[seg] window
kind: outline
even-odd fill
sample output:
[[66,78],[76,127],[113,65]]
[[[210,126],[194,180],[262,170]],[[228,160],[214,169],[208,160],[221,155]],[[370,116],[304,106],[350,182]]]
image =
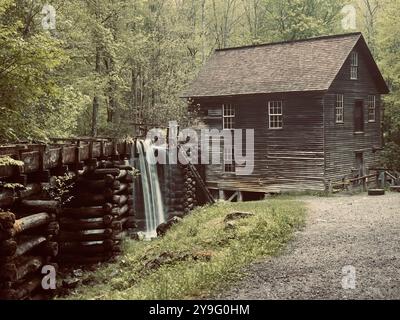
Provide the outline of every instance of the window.
[[336,123],[344,123],[344,95],[342,94],[337,94],[336,103]]
[[234,106],[231,105],[233,104],[224,104],[222,105],[223,109],[223,127],[224,131],[226,128],[227,130],[235,128],[234,127],[235,110]]
[[358,58],[358,53],[356,52],[352,52],[351,57],[351,80],[357,80],[358,78],[358,65],[359,67]]
[[233,149],[233,145],[232,148],[224,148],[224,172],[227,173],[235,173],[235,165],[233,157],[234,153]]
[[368,98],[368,122],[375,122],[376,120],[376,96],[374,95],[369,95]]
[[269,101],[268,104],[269,125],[269,129],[282,129],[283,127],[283,110],[282,105],[283,105],[282,101]]

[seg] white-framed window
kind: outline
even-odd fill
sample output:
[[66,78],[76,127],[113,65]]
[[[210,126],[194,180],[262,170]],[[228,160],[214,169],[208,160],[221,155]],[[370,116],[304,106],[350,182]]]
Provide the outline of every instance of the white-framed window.
[[224,165],[223,163],[225,173],[235,173],[235,167],[234,156],[233,145],[232,148],[224,148]]
[[230,130],[234,128],[235,108],[232,104],[224,104],[222,105],[223,117],[223,129],[226,130]]
[[368,98],[368,103],[367,101],[368,107],[368,122],[375,122],[376,120],[376,96],[374,95],[369,95]]
[[357,80],[358,78],[358,70],[359,64],[358,53],[354,51],[351,54],[351,68],[350,72],[351,80]]
[[336,111],[335,113],[336,123],[344,123],[344,95],[342,94],[337,94],[336,99]]
[[269,129],[282,129],[283,127],[283,102],[281,101],[269,101],[268,104],[268,121]]

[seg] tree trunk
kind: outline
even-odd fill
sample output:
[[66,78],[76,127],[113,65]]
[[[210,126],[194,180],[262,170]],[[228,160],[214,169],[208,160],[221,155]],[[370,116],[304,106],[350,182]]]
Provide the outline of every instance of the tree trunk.
[[19,242],[17,249],[15,253],[15,257],[19,257],[23,255],[41,244],[46,241],[46,238],[42,236],[25,236],[24,238],[23,236],[23,240],[20,244]]
[[13,227],[15,222],[15,216],[13,213],[9,212],[0,212],[0,228],[4,230],[9,229]]
[[44,212],[53,213],[57,213],[59,206],[59,202],[54,200],[22,200],[21,205],[22,208],[27,210],[28,211],[32,211],[36,213]]
[[0,290],[0,298],[10,300],[20,300],[27,297],[35,290],[41,285],[42,277],[39,276],[32,279],[28,281],[24,282],[15,289]]
[[18,234],[30,229],[32,229],[43,225],[48,223],[53,219],[52,215],[51,215],[47,213],[40,213],[32,215],[31,215],[15,221],[14,227],[16,234]]
[[45,259],[43,257],[39,257],[23,256],[10,263],[7,263],[2,266],[2,271],[0,274],[0,279],[3,281],[8,281],[13,282],[18,281],[22,279],[27,275],[36,271],[45,263]]
[[65,231],[61,231],[58,237],[59,242],[90,241],[101,241],[107,239],[108,239],[112,236],[113,232],[114,231],[110,228],[106,228],[108,229],[91,230],[67,232]]
[[[92,128],[91,133],[93,137],[97,137],[98,123],[99,102],[99,98],[96,91],[93,99],[92,120]],[[96,54],[95,71],[97,75],[100,75],[101,67],[100,69],[101,54],[100,49],[97,45],[96,50]],[[94,89],[97,90],[97,88]]]

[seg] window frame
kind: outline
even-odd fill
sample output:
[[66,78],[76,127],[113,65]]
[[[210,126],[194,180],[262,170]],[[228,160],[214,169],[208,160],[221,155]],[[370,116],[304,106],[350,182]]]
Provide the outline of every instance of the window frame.
[[[283,101],[281,100],[277,100],[273,101],[268,101],[267,107],[268,115],[268,128],[271,130],[282,130],[283,128]],[[280,111],[279,113],[279,109],[280,107]],[[276,110],[274,109],[277,108]]]
[[[335,123],[338,124],[344,124],[344,94],[342,94],[338,93],[337,95],[336,93],[335,113]],[[339,119],[338,121],[338,116],[341,115],[341,120]],[[341,109],[341,113],[337,112]]]
[[[368,95],[367,102],[368,115],[367,115],[369,124],[370,123],[375,123],[376,121],[376,95]],[[370,118],[371,114],[371,111],[373,111],[373,119]]]
[[352,51],[351,55],[350,78],[352,80],[358,80],[359,78],[359,55],[357,51]]
[[[236,114],[235,106],[233,104],[229,103],[225,104],[222,104],[222,124],[223,130],[233,130],[234,128],[234,122]],[[229,120],[230,125],[229,129],[226,125],[226,121],[228,121]],[[226,107],[227,109],[228,107],[229,113],[224,111],[226,111]]]
[[[236,174],[236,169],[234,157],[234,147],[232,144],[232,149],[229,153],[229,149],[228,149],[224,147],[223,154],[223,172],[226,174]],[[226,163],[227,161],[232,162],[230,163]]]

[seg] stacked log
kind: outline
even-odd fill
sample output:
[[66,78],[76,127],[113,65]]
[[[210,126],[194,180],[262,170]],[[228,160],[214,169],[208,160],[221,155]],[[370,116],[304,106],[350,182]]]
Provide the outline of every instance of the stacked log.
[[168,173],[165,176],[165,180],[161,182],[163,196],[165,200],[165,204],[168,210],[168,220],[176,216],[181,217],[183,216],[183,211],[184,207],[183,205],[185,192],[184,191],[184,178],[182,169],[180,165],[169,165],[164,167],[164,171]]
[[61,209],[60,220],[60,232],[58,238],[60,252],[57,261],[72,264],[90,264],[107,261],[121,252],[121,241],[130,229],[135,227],[133,204],[133,183],[134,177],[133,168],[126,165],[120,161],[94,161],[95,165],[77,179],[73,201],[65,208]]
[[53,240],[59,231],[59,226],[56,220],[57,219],[58,201],[43,200],[41,184],[30,184],[23,190],[16,192],[8,190],[2,190],[0,198],[2,198],[0,216],[0,299],[26,299],[31,297],[33,293],[41,289],[41,283],[43,276],[41,272],[43,266],[51,264],[53,259],[58,253],[58,244]]
[[196,186],[197,184],[194,176],[192,172],[189,167],[190,166],[185,166],[183,167],[184,177],[184,193],[183,210],[185,214],[187,214],[196,207],[198,203],[197,204]]
[[[119,244],[124,235],[124,229],[134,225],[130,193],[132,193],[132,169],[123,162],[117,163],[109,160],[126,159],[132,155],[134,143],[112,139],[56,139],[53,144],[23,144],[0,146],[0,171],[0,299],[22,299],[31,298],[35,291],[39,291],[43,277],[41,272],[44,265],[57,266],[52,262],[60,247],[56,241],[64,239],[60,244],[64,252],[79,252],[88,257],[87,261],[97,262],[97,256],[92,255],[116,250],[115,245]],[[52,187],[52,177],[58,177],[68,173],[75,180],[89,180],[88,186],[76,191],[82,203],[76,209],[71,203],[70,208],[61,209],[61,203],[64,203],[64,190],[59,194]],[[111,169],[110,173],[94,172],[95,169]],[[84,213],[80,215],[79,207],[87,207]],[[62,234],[59,235],[60,229],[59,220],[63,225]],[[66,215],[68,209],[74,209],[70,215]],[[50,186],[46,193],[43,188]],[[105,158],[109,161],[99,161]],[[63,210],[63,216],[59,215]],[[85,196],[90,193],[90,197]]]

